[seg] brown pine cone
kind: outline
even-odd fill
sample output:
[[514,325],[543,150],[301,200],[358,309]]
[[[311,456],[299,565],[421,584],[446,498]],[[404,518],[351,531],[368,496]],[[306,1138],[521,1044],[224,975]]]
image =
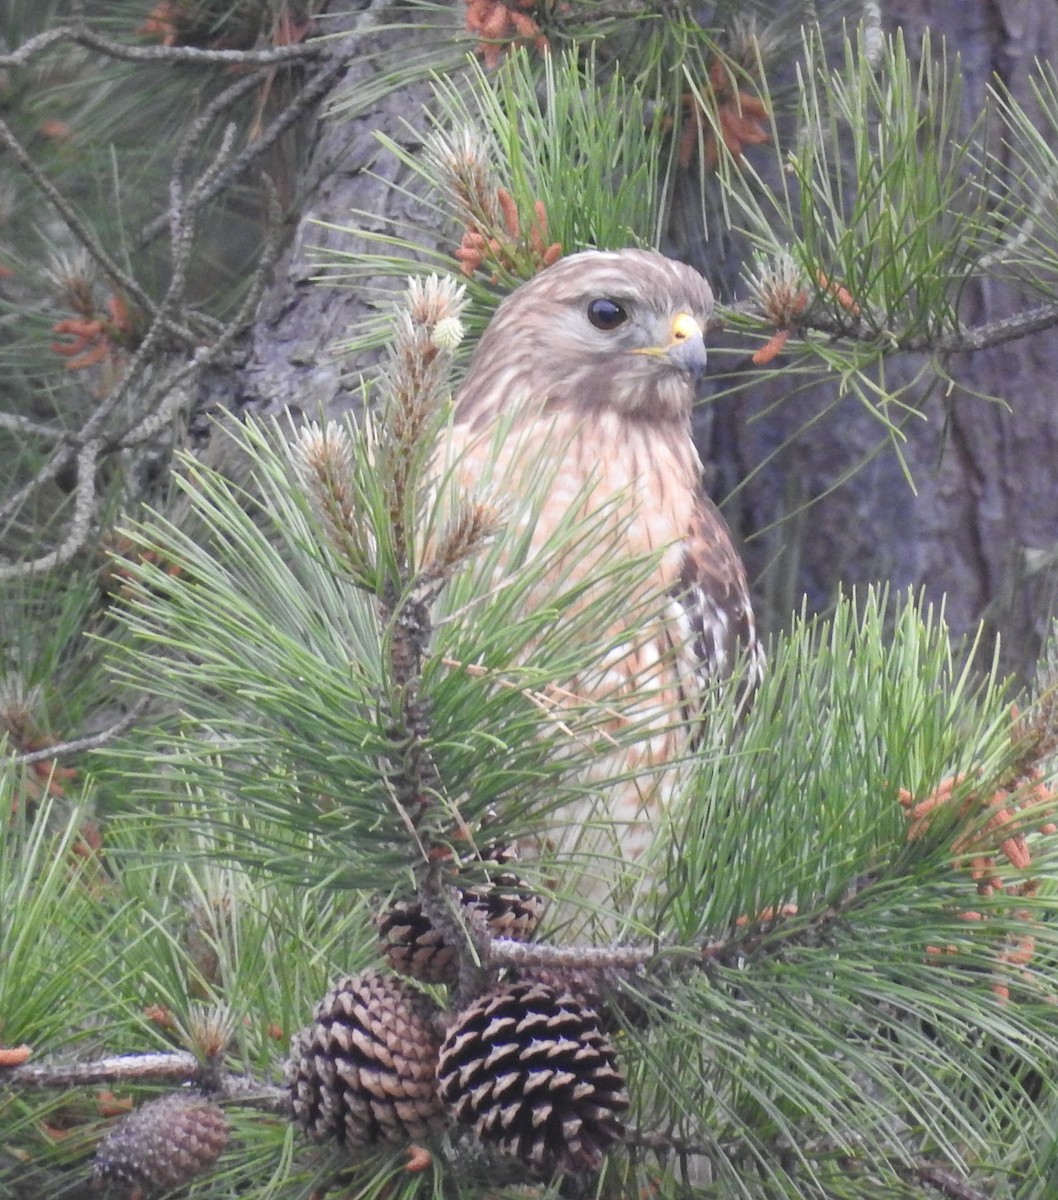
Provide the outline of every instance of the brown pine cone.
[[[417,901],[408,899],[396,902],[376,918],[381,950],[389,966],[399,973],[427,983],[455,983],[459,960],[454,946],[449,945],[442,933],[434,928]],[[524,941],[532,940],[543,912],[544,902],[511,870],[488,871],[486,880],[459,889],[463,905],[481,915],[492,937]],[[497,864],[502,865],[507,860],[496,857]]]
[[96,1180],[125,1185],[130,1195],[151,1194],[182,1186],[214,1165],[229,1140],[229,1125],[222,1110],[194,1091],[180,1091],[146,1103],[132,1112],[102,1138],[96,1150],[94,1172]]
[[451,983],[455,981],[458,965],[456,951],[432,925],[416,900],[399,900],[376,917],[381,951],[389,966],[398,973],[428,983]]
[[371,970],[338,981],[316,1007],[313,1023],[294,1037],[286,1071],[294,1119],[316,1142],[334,1138],[349,1148],[386,1142],[402,1144],[427,1138],[444,1128],[446,1121],[436,1089],[437,1034],[434,1029],[435,1005],[404,981],[378,970]]
[[442,1044],[438,1062],[438,1092],[458,1120],[473,1127],[480,1139],[540,1170],[597,1171],[605,1152],[624,1136],[621,1115],[629,1105],[624,1080],[616,1067],[616,1053],[601,1030],[597,1014],[564,988],[528,981],[505,986],[485,995],[459,1015]]

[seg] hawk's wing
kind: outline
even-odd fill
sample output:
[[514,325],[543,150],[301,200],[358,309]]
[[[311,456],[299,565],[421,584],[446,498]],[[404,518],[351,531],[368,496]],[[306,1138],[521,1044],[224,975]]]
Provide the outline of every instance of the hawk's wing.
[[715,681],[726,678],[737,669],[744,671],[744,695],[750,696],[762,678],[764,664],[763,651],[757,637],[745,569],[723,517],[704,491],[700,491],[693,511],[678,582],[673,591],[684,648],[682,670],[694,674],[699,694]]

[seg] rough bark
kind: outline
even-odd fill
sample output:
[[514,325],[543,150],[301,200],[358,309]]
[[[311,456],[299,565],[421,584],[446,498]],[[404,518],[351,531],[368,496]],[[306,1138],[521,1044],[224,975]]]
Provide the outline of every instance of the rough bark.
[[335,53],[345,56],[345,67],[321,109],[306,149],[301,195],[288,240],[256,319],[226,371],[214,374],[206,381],[198,409],[206,411],[222,408],[273,415],[289,408],[308,417],[339,412],[353,404],[358,363],[349,363],[337,348],[380,305],[379,291],[337,281],[320,284],[321,265],[340,254],[376,248],[346,232],[351,227],[390,232],[412,226],[429,230],[430,211],[414,199],[414,178],[392,153],[385,150],[375,134],[382,132],[402,146],[417,145],[417,137],[408,127],[422,127],[422,112],[431,92],[428,82],[422,78],[364,107],[357,97],[372,87],[380,73],[413,61],[427,38],[452,35],[456,16],[448,20],[448,31],[426,28],[423,9],[410,10],[387,0],[368,0],[323,21],[324,32],[346,35],[335,42]]
[[[906,397],[927,419],[909,421],[904,452],[917,489],[909,487],[895,453],[886,448],[835,490],[844,473],[875,452],[883,438],[876,420],[852,399],[836,403],[831,384],[783,403],[779,387],[751,388],[738,402],[721,402],[705,452],[725,493],[747,477],[730,502],[729,516],[747,539],[746,552],[768,626],[780,626],[805,595],[811,611],[825,611],[837,590],[884,580],[899,588],[914,587],[945,607],[954,632],[969,636],[983,619],[990,633],[999,633],[1004,665],[1022,675],[1030,673],[1050,626],[1056,579],[1053,558],[1058,539],[1058,417],[1052,381],[1058,376],[1058,329],[954,360],[947,365],[958,385],[949,395],[931,384],[928,370]],[[1031,112],[1034,105],[1029,79],[1035,59],[1058,60],[1058,7],[1050,0],[892,0],[884,7],[889,29],[903,29],[908,47],[917,48],[926,29],[960,55],[967,127],[985,104],[987,85],[996,75]],[[971,286],[963,300],[962,317],[969,325],[1000,319],[1027,305],[1024,297],[993,282]],[[910,358],[892,363],[886,375],[894,383],[915,378],[923,362]]]
[[[742,537],[766,628],[782,627],[805,595],[809,611],[826,611],[838,589],[884,580],[943,601],[954,632],[969,635],[981,619],[1002,636],[1004,660],[1011,669],[1028,673],[1049,626],[1057,577],[1051,555],[1058,544],[1058,408],[1053,401],[1053,381],[1058,375],[1058,331],[961,358],[948,365],[959,385],[948,395],[930,387],[927,370],[907,397],[928,419],[909,421],[904,452],[918,491],[913,491],[876,420],[854,400],[835,401],[834,386],[822,381],[814,393],[784,398],[781,387],[751,387],[744,396],[705,407],[698,429],[714,492],[727,498],[727,514]],[[304,207],[259,316],[229,374],[211,378],[206,401],[273,412],[290,404],[309,414],[343,408],[350,399],[333,346],[374,304],[370,294],[314,285],[319,250],[354,248],[348,235],[327,228],[327,223],[350,224],[353,209],[373,213],[381,228],[388,222],[427,225],[427,212],[400,190],[408,174],[373,136],[379,128],[403,144],[415,141],[402,122],[415,119],[429,90],[419,83],[351,116],[338,111],[320,119],[310,158]],[[1058,61],[1058,9],[1052,0],[891,0],[883,6],[889,29],[901,28],[913,48],[927,27],[961,55],[967,125],[985,103],[988,82],[996,73],[1023,104],[1033,105],[1028,80],[1034,58]],[[413,51],[429,33],[400,23],[400,10],[375,1],[348,20],[360,30],[384,23],[372,47],[392,59]],[[1008,288],[981,283],[966,294],[962,317],[973,324],[1009,315],[1022,301]],[[693,259],[712,260],[710,274],[729,288],[739,271],[730,246],[686,245]],[[356,91],[379,67],[361,55],[351,62],[339,88]],[[891,364],[890,379],[914,379],[923,362],[906,360]],[[841,479],[859,463],[866,463],[845,483]]]

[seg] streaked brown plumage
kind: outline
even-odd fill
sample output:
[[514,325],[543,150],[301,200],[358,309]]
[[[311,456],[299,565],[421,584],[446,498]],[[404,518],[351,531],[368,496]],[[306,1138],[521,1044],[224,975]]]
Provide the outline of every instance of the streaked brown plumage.
[[[655,604],[653,618],[628,630],[628,638],[592,676],[577,680],[577,690],[603,702],[615,695],[642,695],[643,706],[634,713],[644,737],[601,758],[595,777],[629,775],[629,779],[600,793],[612,826],[611,847],[628,859],[637,856],[651,838],[651,814],[666,797],[665,766],[687,752],[691,736],[687,722],[706,681],[727,677],[744,655],[747,683],[752,687],[763,667],[744,570],[723,518],[702,489],[700,462],[691,438],[691,411],[697,379],[706,361],[702,333],[714,303],[708,283],[690,267],[647,251],[585,252],[558,261],[504,299],[481,339],[457,399],[443,454],[461,487],[524,496],[534,487],[530,463],[547,469],[547,489],[531,539],[536,551],[573,509],[610,514],[611,526],[603,548],[562,561],[563,572],[592,570],[602,557],[659,554],[651,594],[670,598]],[[571,814],[574,824],[589,813]],[[555,839],[569,844],[570,832]]]

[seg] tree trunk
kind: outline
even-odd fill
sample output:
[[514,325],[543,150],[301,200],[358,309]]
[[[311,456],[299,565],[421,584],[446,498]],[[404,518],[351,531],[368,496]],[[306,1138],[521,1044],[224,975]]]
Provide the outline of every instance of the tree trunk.
[[[909,417],[903,451],[917,490],[912,490],[878,420],[824,379],[809,395],[788,395],[774,382],[704,407],[698,430],[711,484],[742,539],[765,628],[781,628],[805,596],[809,611],[827,611],[838,589],[879,581],[917,589],[941,603],[955,634],[972,634],[981,619],[1000,640],[1006,667],[1028,675],[1050,626],[1058,560],[1058,410],[1053,393],[1058,371],[1058,329],[947,363],[956,387],[938,384],[926,361],[906,357],[886,367],[892,382],[913,381],[906,399],[927,418]],[[390,223],[428,225],[428,213],[401,191],[409,174],[372,136],[379,129],[405,146],[416,142],[403,122],[415,122],[430,89],[417,83],[350,117],[338,112],[320,119],[309,163],[307,201],[268,295],[229,375],[212,375],[204,401],[272,413],[290,405],[309,415],[340,410],[351,402],[342,374],[355,376],[356,364],[339,361],[332,347],[371,310],[373,298],[355,290],[310,284],[321,252],[356,249],[353,239],[326,226],[355,224],[354,210],[375,214],[380,230]],[[936,53],[943,35],[952,61],[959,53],[967,127],[986,103],[986,90],[995,75],[1031,112],[1033,60],[1058,61],[1058,9],[1053,0],[891,0],[882,7],[889,30],[901,29],[914,54],[927,27]],[[412,52],[429,34],[413,26],[392,28],[400,11],[374,2],[350,19],[358,30],[385,22],[373,45],[394,58]],[[1010,288],[987,282],[968,289],[961,312],[968,325],[996,320],[1026,305]],[[710,269],[710,246],[677,245],[675,249],[706,261],[706,270],[728,296],[739,266],[726,243]],[[378,69],[358,56],[338,87],[356,90]]]
[[[912,587],[941,603],[955,634],[971,635],[983,619],[990,636],[1000,634],[1004,665],[1024,676],[1030,673],[1049,630],[1057,575],[1053,562],[1058,544],[1058,416],[1053,381],[1058,375],[1058,329],[951,361],[946,366],[957,385],[948,392],[922,359],[907,357],[886,367],[891,384],[915,380],[906,399],[928,419],[907,422],[904,453],[917,489],[913,491],[876,420],[853,400],[836,401],[836,385],[823,383],[813,394],[783,400],[780,387],[751,387],[735,401],[721,401],[705,457],[716,465],[721,491],[731,494],[729,516],[746,539],[746,553],[767,626],[781,625],[806,596],[809,611],[825,611],[837,590],[884,580],[896,588]],[[1036,110],[1029,81],[1036,60],[1058,60],[1058,6],[1047,0],[890,0],[884,11],[889,30],[901,30],[913,54],[928,28],[936,54],[943,36],[951,63],[958,53],[967,128],[986,104],[988,86],[996,78],[1031,112]],[[969,287],[960,314],[968,326],[998,320],[1034,302],[990,281]],[[841,478],[863,461],[864,465],[844,484]]]
[[389,0],[368,0],[357,8],[338,6],[342,14],[319,19],[323,32],[350,35],[335,42],[336,52],[347,55],[347,64],[322,107],[305,154],[301,202],[287,246],[260,306],[255,323],[243,339],[228,372],[214,372],[205,383],[198,407],[202,412],[220,409],[275,414],[290,409],[309,418],[345,411],[353,402],[359,364],[344,360],[337,347],[379,307],[380,296],[359,286],[318,284],[322,262],[333,262],[338,254],[378,249],[346,232],[350,226],[388,232],[413,225],[428,230],[432,214],[411,196],[415,182],[409,171],[376,138],[380,131],[401,146],[416,146],[418,137],[408,129],[423,125],[421,114],[430,97],[430,85],[422,79],[363,107],[357,97],[370,89],[381,73],[413,60],[426,38],[451,37],[457,17],[449,13],[446,30],[424,29],[424,10],[403,8]]

